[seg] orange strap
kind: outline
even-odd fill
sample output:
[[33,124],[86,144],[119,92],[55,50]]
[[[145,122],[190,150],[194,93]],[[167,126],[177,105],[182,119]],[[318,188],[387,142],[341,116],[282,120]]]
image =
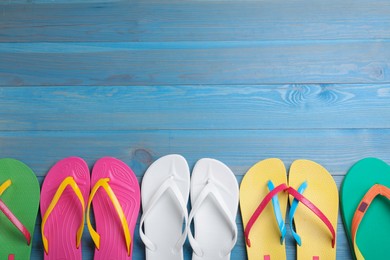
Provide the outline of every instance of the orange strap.
[[376,196],[381,195],[389,199],[390,199],[390,189],[384,186],[379,184],[374,184],[364,196],[358,206],[355,212],[353,217],[351,231],[352,243],[354,247],[354,250],[356,257],[357,260],[363,260],[364,258],[357,245],[356,240],[357,231],[360,224],[368,208]]

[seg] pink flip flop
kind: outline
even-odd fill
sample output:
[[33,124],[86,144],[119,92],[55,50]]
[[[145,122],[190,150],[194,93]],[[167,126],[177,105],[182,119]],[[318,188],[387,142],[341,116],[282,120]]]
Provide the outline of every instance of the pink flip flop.
[[[132,259],[133,238],[134,230],[138,216],[140,205],[140,188],[136,177],[132,170],[123,162],[117,159],[109,157],[105,157],[98,160],[94,165],[91,178],[91,194],[88,202],[87,215],[87,222],[88,228],[96,247],[94,257],[95,260],[117,259]],[[96,227],[96,231],[92,228],[89,211],[92,201]]]
[[45,251],[44,256],[44,260],[57,259],[82,259],[81,242],[81,238],[84,226],[84,216],[86,204],[88,200],[90,185],[90,178],[88,166],[85,161],[77,157],[69,157],[58,162],[51,168],[44,180],[41,191],[40,208],[42,218],[41,233]]

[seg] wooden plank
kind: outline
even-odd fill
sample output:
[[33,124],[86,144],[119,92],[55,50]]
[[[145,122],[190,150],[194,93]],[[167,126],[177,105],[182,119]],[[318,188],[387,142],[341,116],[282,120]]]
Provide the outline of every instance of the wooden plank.
[[0,0],[0,5],[5,5],[5,4],[9,5],[18,4],[48,4],[46,3],[55,4],[62,4],[66,3],[67,4],[96,3],[103,3],[122,2],[130,2],[130,0]]
[[378,0],[314,1],[309,4],[305,0],[291,1],[277,1],[269,0],[240,2],[236,1],[134,1],[115,3],[71,3],[27,4],[10,5],[8,0],[2,0],[0,20],[0,42],[47,42],[70,41],[129,42],[202,41],[237,41],[288,40],[381,39],[390,37],[390,2],[385,0]]
[[380,83],[390,82],[390,40],[388,41],[322,42],[291,42],[275,44],[275,42],[223,43],[210,46],[209,43],[189,44],[183,48],[174,44],[148,46],[136,46],[132,43],[107,44],[101,43],[53,43],[43,44],[33,43],[16,45],[0,44],[0,86],[40,86],[63,85],[67,86],[92,85],[154,85],[243,84],[279,84],[302,83]]
[[343,176],[352,165],[359,159],[372,156],[381,158],[390,163],[390,154],[387,150],[390,146],[390,129],[361,129],[339,130],[307,130],[195,130],[158,130],[86,132],[48,131],[36,131],[0,132],[0,158],[5,157],[15,158],[23,161],[33,169],[37,176],[44,176],[50,167],[57,161],[68,156],[79,156],[85,159],[91,167],[98,158],[105,156],[114,156],[124,161],[131,166],[138,176],[142,176],[148,166],[157,158],[167,154],[176,153],[182,154],[188,161],[191,168],[199,158],[208,157],[215,158],[224,162],[238,175],[243,175],[253,164],[262,159],[272,157],[281,158],[288,166],[296,159],[305,158],[314,160],[326,167],[333,175]]
[[166,129],[307,129],[352,128],[390,128],[390,120],[383,120],[390,117],[390,84],[366,85],[353,85],[322,84],[312,85],[208,86],[169,86],[159,87],[149,86],[127,87],[123,86],[103,87],[0,87],[0,130],[13,131],[32,130],[107,130]]
[[[359,0],[317,2],[307,5],[307,1],[249,1],[244,4],[230,1],[180,1],[115,3],[75,4],[46,4],[44,0],[30,0],[40,5],[23,4],[13,5],[0,1],[0,27],[0,86],[0,138],[0,157],[13,157],[23,160],[35,170],[41,183],[48,169],[59,159],[71,155],[83,156],[91,167],[98,157],[113,155],[125,161],[135,170],[139,180],[152,161],[168,153],[182,153],[193,167],[197,159],[206,156],[222,160],[233,169],[239,182],[249,167],[259,160],[268,157],[281,157],[288,167],[295,158],[313,159],[324,165],[333,174],[338,186],[351,165],[362,157],[373,156],[389,161],[390,130],[389,71],[390,2]],[[337,258],[352,259],[342,225],[339,219]],[[231,259],[246,259],[240,218],[238,218],[239,239]],[[34,237],[32,259],[43,259],[38,220]],[[82,241],[84,259],[93,259],[93,246],[86,230]],[[134,259],[144,259],[144,248],[136,232]],[[290,235],[286,243],[288,259],[295,259],[295,247]],[[188,243],[185,248],[185,259],[192,259]],[[13,86],[38,86],[33,88]]]

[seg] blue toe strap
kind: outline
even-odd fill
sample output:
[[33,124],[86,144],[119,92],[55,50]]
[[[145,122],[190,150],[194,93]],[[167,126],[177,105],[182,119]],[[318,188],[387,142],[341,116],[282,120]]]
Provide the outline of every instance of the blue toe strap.
[[[296,242],[300,247],[301,245],[301,239],[299,235],[295,232],[293,225],[293,221],[296,210],[299,203],[299,202],[295,197],[291,205],[289,215],[290,228],[294,238]],[[302,194],[307,187],[307,183],[305,180],[299,187],[297,191]]]
[[[281,235],[280,243],[283,244],[284,239],[286,234],[286,228],[281,211],[279,201],[277,196],[273,196],[272,198],[272,202],[275,216],[278,224]],[[267,185],[269,190],[271,191],[275,188],[272,182],[273,181],[268,181],[268,183]]]

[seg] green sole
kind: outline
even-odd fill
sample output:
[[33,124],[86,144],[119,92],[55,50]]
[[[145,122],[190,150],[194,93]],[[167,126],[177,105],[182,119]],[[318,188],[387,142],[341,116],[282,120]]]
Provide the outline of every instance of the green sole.
[[[0,159],[0,185],[9,179],[12,181],[11,186],[6,189],[1,197],[0,197],[11,211],[29,231],[32,240],[38,211],[40,192],[40,188],[36,176],[32,170],[22,162],[12,159]],[[9,254],[13,254],[15,259],[30,259],[30,255],[32,246],[32,241],[29,246],[28,246],[24,236],[16,228],[2,212],[0,212],[0,259],[8,259]]]
[[[351,237],[351,226],[353,217],[357,207],[365,194],[374,184],[381,184],[390,188],[390,166],[381,160],[374,158],[367,158],[359,161],[349,170],[342,183],[340,194],[342,216],[345,229],[350,245],[351,251],[354,252]],[[388,259],[390,255],[390,238],[389,234],[390,230],[390,201],[382,196],[378,196],[373,200],[362,221],[357,232],[357,244],[365,259]],[[356,258],[353,252],[354,259]]]

